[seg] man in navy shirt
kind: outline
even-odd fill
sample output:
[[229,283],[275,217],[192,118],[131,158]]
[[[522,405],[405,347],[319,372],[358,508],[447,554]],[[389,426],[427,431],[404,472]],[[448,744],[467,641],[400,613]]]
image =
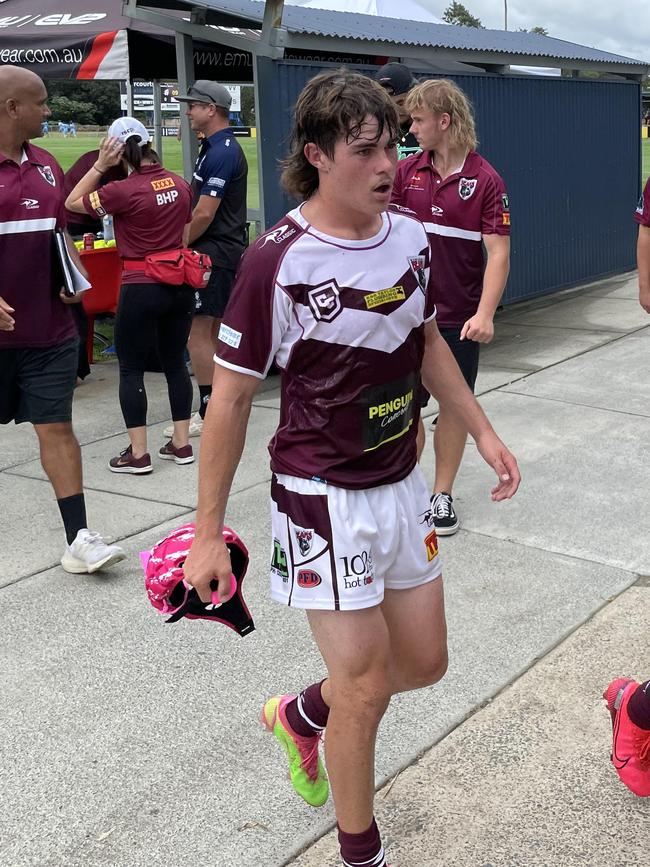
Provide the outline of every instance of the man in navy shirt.
[[192,418],[189,435],[199,436],[212,388],[213,360],[220,323],[229,297],[237,265],[246,245],[247,189],[248,166],[243,151],[229,127],[229,113],[232,97],[224,86],[210,80],[197,80],[189,89],[187,95],[176,97],[178,101],[187,103],[187,113],[192,129],[203,138],[193,177],[194,207],[188,242],[192,248],[208,254],[212,260],[213,271],[208,286],[196,292],[196,309],[188,344],[194,373],[199,387],[200,399],[199,415]]

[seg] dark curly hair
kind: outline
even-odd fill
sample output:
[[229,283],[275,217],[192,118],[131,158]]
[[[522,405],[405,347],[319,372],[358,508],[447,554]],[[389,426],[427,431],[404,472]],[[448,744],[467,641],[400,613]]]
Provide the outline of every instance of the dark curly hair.
[[319,73],[305,85],[296,102],[289,154],[282,164],[281,183],[289,194],[298,199],[304,200],[314,193],[319,184],[318,170],[307,160],[303,151],[308,142],[316,144],[328,157],[332,159],[336,142],[343,137],[347,141],[353,140],[359,136],[364,122],[369,116],[377,121],[377,142],[388,128],[391,137],[397,137],[399,126],[398,116],[395,107],[384,89],[374,80],[359,73],[341,69]]

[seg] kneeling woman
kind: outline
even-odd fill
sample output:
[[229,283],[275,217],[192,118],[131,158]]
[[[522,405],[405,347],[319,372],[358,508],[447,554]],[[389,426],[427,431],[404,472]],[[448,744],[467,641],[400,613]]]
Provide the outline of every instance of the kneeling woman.
[[[93,166],[72,190],[65,203],[66,209],[95,216],[113,215],[117,249],[123,261],[122,285],[115,324],[115,343],[120,372],[119,399],[131,445],[109,463],[112,472],[142,474],[153,471],[148,451],[146,423],[147,399],[143,378],[151,348],[156,345],[167,383],[173,424],[173,437],[159,451],[159,457],[180,464],[190,463],[195,459],[187,437],[191,412],[192,386],[183,356],[192,321],[194,294],[191,288],[158,282],[143,272],[144,259],[149,254],[183,247],[187,237],[186,228],[191,219],[192,203],[191,189],[184,179],[164,169],[151,147],[149,133],[139,121],[127,117],[116,120],[111,126]],[[98,188],[100,176],[122,161],[129,173],[127,178]]]

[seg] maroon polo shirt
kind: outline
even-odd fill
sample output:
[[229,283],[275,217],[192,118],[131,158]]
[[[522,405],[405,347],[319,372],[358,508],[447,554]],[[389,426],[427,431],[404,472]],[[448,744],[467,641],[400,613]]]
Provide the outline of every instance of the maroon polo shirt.
[[636,222],[643,226],[650,227],[650,177],[645,185],[643,193],[639,201],[636,209],[635,218]]
[[76,331],[70,310],[60,299],[59,294],[62,283],[53,238],[54,229],[64,229],[66,224],[63,203],[63,172],[53,156],[43,149],[25,143],[20,166],[0,152],[0,295],[15,311],[15,331],[0,331],[0,348],[50,347],[75,336]]
[[[108,213],[114,216],[114,230],[117,248],[122,259],[142,259],[150,253],[180,248],[184,226],[192,219],[192,193],[189,184],[181,177],[168,171],[158,164],[142,166],[140,170],[132,172],[127,179],[110,183],[82,198],[87,213],[100,218]],[[122,283],[151,283],[157,282],[140,271],[124,270]]]
[[[87,173],[93,167],[99,156],[99,150],[93,150],[84,154],[65,172],[64,181],[64,201],[76,185]],[[97,218],[89,215],[65,210],[68,225],[74,225],[92,232],[101,231],[101,221]],[[113,181],[121,180],[128,177],[121,164],[112,168],[102,176],[96,175],[99,181],[99,186],[103,186]]]
[[429,150],[400,161],[397,166],[392,199],[393,205],[397,210],[405,208],[415,213],[425,226],[432,250],[432,278],[434,283],[438,326],[443,327],[461,327],[477,310],[483,288],[484,257],[482,237],[491,234],[510,235],[510,209],[505,184],[493,167],[475,151],[469,153],[462,168],[443,180],[433,165],[433,154]]

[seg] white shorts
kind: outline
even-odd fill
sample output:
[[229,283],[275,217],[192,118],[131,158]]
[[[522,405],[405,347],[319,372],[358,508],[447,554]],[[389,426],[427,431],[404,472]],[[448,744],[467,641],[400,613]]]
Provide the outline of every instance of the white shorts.
[[418,464],[409,476],[397,483],[361,490],[348,490],[318,481],[281,474],[272,476],[271,507],[273,545],[271,555],[271,596],[274,600],[296,608],[334,610],[354,610],[376,606],[382,602],[385,588],[394,590],[412,588],[436,580],[441,574],[438,544],[430,509],[428,488]]

